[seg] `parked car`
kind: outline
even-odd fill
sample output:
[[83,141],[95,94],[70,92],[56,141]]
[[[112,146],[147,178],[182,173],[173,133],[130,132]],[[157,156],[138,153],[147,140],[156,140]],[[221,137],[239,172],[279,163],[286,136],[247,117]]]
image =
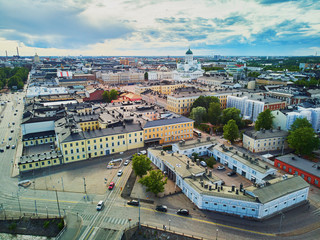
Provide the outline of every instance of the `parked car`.
[[97,205],[96,210],[98,211],[102,210],[103,206],[104,206],[104,202],[103,201],[99,201]]
[[111,182],[109,185],[108,189],[111,190],[114,188],[115,184],[114,182]]
[[6,145],[6,149],[10,149],[10,145]]
[[207,165],[205,161],[201,161],[200,164],[201,166],[206,167],[207,167]]
[[13,144],[11,148],[14,149],[17,147],[14,145]]
[[15,132],[14,131],[14,129],[11,129],[11,133]]
[[237,172],[233,171],[226,174],[229,176],[232,176],[237,174],[235,173]]
[[185,216],[189,215],[189,211],[186,209],[179,209],[177,212],[177,214],[181,215],[185,215]]
[[124,162],[124,166],[127,166],[130,162],[131,161],[127,160]]
[[225,170],[225,167],[223,166],[219,166],[218,165],[217,170]]
[[145,150],[143,150],[139,152],[138,155],[146,155],[147,153],[147,151]]
[[122,176],[123,172],[122,170],[119,170],[117,174],[117,176],[120,176],[118,177]]
[[127,202],[128,205],[137,206],[139,206],[139,201],[135,200],[131,200]]
[[167,212],[167,206],[163,205],[157,205],[156,208],[157,211],[166,212]]
[[0,148],[0,152],[4,152],[4,148]]
[[8,139],[9,141],[12,140],[12,137],[9,137]]

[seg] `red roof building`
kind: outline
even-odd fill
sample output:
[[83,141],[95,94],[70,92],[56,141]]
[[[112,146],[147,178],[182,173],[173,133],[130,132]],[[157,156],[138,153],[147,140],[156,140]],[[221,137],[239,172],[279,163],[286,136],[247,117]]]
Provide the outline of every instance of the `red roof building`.
[[94,92],[90,93],[90,94],[89,98],[84,98],[83,101],[86,102],[93,101],[97,102],[101,102],[103,100],[103,96],[102,96],[104,92],[104,90],[100,89],[95,90]]

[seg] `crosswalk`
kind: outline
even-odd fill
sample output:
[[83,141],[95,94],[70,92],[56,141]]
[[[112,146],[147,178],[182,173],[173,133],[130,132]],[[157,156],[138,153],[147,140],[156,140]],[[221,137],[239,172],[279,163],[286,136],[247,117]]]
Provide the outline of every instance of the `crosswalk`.
[[108,217],[104,219],[104,222],[113,224],[118,225],[123,225],[127,223],[128,223],[128,219],[117,218],[113,217]]
[[320,216],[320,208],[317,209],[312,211],[313,214],[319,216]]

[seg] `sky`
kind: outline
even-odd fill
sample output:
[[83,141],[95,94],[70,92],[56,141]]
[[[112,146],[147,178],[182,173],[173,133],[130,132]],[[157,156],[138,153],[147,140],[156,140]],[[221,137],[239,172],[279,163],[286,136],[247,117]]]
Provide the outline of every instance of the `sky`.
[[210,56],[214,55],[233,56],[302,56],[320,54],[320,0],[156,0],[9,0],[0,0],[0,56],[4,56],[7,49],[9,57],[16,53],[16,46],[21,56],[32,56],[36,53],[41,56],[181,56],[185,54],[186,50],[190,47],[195,56]]

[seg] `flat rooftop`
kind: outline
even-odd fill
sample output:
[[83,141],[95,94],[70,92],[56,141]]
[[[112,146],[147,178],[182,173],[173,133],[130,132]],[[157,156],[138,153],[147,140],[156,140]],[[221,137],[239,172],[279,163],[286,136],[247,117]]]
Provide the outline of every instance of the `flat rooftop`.
[[209,140],[205,138],[198,138],[200,139],[195,139],[186,141],[178,142],[180,143],[175,143],[178,147],[178,148],[182,150],[187,149],[198,147],[209,145],[213,145],[217,144],[217,142],[214,138],[210,138],[210,140]]
[[246,135],[252,138],[257,139],[275,138],[278,137],[284,137],[288,136],[288,132],[287,131],[279,130],[264,130],[256,131],[254,130],[244,131],[244,135]]

